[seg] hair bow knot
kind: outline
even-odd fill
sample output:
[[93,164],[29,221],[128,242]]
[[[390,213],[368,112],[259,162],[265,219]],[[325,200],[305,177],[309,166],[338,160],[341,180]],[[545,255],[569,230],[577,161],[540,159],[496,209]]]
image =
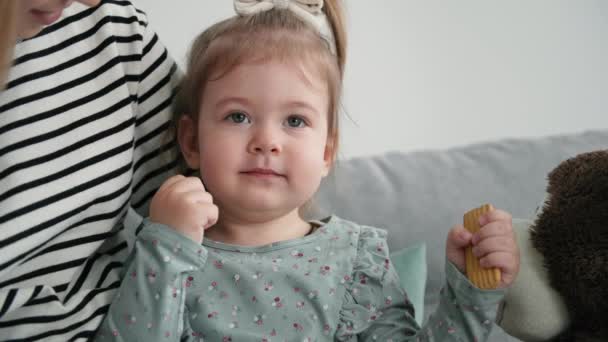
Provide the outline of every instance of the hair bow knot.
[[289,6],[289,0],[273,0],[274,6],[279,9],[287,9]]
[[325,14],[322,10],[324,4],[324,0],[234,0],[234,7],[237,14],[241,16],[248,16],[252,15],[273,9],[282,9],[289,10],[302,20],[312,25],[319,33],[322,39],[326,41],[332,53],[336,54],[335,40],[331,26]]

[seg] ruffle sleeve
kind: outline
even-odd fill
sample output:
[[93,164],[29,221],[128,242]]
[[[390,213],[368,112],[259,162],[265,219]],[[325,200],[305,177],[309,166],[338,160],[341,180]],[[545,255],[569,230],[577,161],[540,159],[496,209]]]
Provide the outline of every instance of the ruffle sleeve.
[[357,243],[352,275],[345,285],[346,287],[336,337],[337,341],[364,341],[368,340],[387,341],[391,340],[402,341],[401,336],[413,336],[419,328],[414,318],[414,309],[400,284],[398,276],[390,260],[385,231],[380,229],[362,226]]

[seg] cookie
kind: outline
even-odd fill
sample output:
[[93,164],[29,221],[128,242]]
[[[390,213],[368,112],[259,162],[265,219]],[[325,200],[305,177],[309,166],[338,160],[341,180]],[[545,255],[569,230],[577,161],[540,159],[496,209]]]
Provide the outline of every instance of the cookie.
[[[465,252],[466,262],[466,274],[470,281],[480,289],[494,289],[499,286],[501,278],[501,274],[498,268],[487,269],[480,266],[479,261],[474,255],[472,251],[472,246],[468,246]],[[480,207],[471,210],[464,214],[463,220],[464,227],[473,234],[477,233],[480,229],[479,221],[479,217],[488,212],[494,210],[491,204],[486,204]]]

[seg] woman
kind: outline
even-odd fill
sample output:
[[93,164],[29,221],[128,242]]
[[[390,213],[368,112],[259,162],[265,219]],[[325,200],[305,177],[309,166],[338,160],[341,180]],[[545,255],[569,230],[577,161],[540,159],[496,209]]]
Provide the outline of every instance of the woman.
[[171,142],[166,139],[174,90],[178,80],[177,67],[148,25],[146,16],[128,1],[98,0],[1,0],[0,5],[0,82],[4,87],[0,96],[0,340],[75,340],[92,336],[101,321],[118,283],[121,266],[134,233],[123,231],[121,223],[130,207],[147,216],[149,200],[161,181],[173,172],[176,164]]

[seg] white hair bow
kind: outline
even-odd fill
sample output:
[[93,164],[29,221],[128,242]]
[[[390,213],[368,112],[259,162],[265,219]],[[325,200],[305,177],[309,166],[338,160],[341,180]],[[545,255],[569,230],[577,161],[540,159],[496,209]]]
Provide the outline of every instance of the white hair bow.
[[234,7],[237,14],[241,16],[249,16],[276,8],[289,10],[302,20],[312,25],[319,33],[322,39],[326,41],[332,53],[336,54],[335,38],[330,24],[326,16],[322,10],[324,4],[324,0],[234,0]]

